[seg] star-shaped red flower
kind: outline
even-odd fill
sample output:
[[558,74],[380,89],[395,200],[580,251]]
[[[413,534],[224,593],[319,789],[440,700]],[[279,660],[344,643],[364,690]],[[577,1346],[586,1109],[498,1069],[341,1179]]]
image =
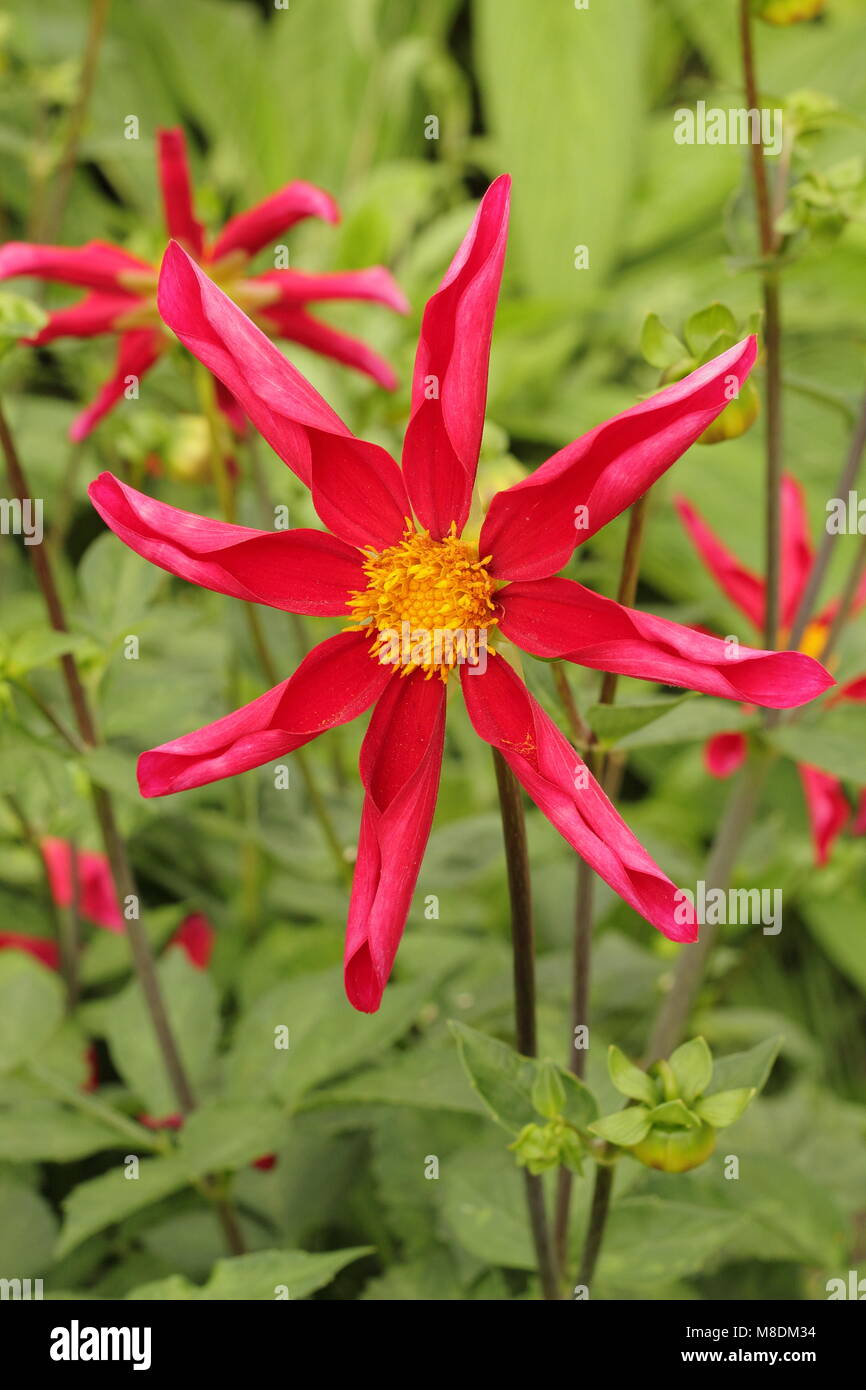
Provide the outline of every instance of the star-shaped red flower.
[[134,550],[174,574],[218,592],[304,614],[344,617],[355,628],[322,641],[288,680],[217,722],[141,755],[139,787],[149,797],[195,787],[267,763],[374,706],[359,762],[365,796],[346,940],[345,981],[350,1002],[366,1012],[378,1009],[403,930],[435,808],[443,745],[448,675],[458,672],[470,719],[480,737],[500,751],[524,787],[568,842],[635,911],[676,941],[695,939],[695,922],[683,922],[683,899],[631,831],[503,654],[487,650],[485,661],[392,650],[401,626],[494,639],[499,632],[528,653],[773,707],[798,706],[833,684],[821,665],[804,654],[743,649],[732,662],[721,640],[618,604],[558,575],[578,545],[627,508],[690,446],[727,404],[731,379],[744,380],[755,359],[756,342],[749,338],[681,381],[589,432],[492,500],[477,543],[465,535],[483,426],[492,328],[506,245],[510,180],[503,175],[488,190],[466,237],[423,317],[401,467],[383,447],[356,438],[316,392],[178,245],[168,248],[160,281],[159,305],[165,321],[232,394],[277,453],[309,487],[324,530],[256,531],[175,510],[104,474],[90,487],[92,501],[109,526]]

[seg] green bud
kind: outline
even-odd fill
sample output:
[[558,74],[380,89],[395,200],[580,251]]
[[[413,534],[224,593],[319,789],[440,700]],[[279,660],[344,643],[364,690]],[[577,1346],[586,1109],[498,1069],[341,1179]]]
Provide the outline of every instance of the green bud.
[[611,1045],[608,1054],[608,1069],[612,1083],[621,1094],[653,1107],[659,1099],[656,1085],[647,1073],[632,1063],[616,1045]]
[[701,1124],[695,1129],[653,1127],[643,1140],[630,1148],[631,1155],[646,1166],[669,1173],[685,1172],[702,1164],[710,1157],[716,1145],[716,1132],[709,1124]]
[[827,0],[753,0],[754,13],[765,22],[775,26],[783,27],[815,19],[825,8]]

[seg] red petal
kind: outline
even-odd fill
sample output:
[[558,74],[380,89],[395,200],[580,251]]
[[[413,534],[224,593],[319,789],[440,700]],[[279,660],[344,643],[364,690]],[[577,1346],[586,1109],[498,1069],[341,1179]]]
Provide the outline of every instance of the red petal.
[[333,536],[316,530],[262,531],[207,518],[172,507],[140,493],[106,472],[89,486],[91,501],[108,526],[135,552],[173,574],[219,593],[302,614],[348,616],[347,600],[349,593],[366,587],[366,581],[359,552]]
[[815,861],[818,866],[826,865],[833,845],[851,817],[851,808],[838,779],[819,769],[806,765],[797,765],[805,796],[815,854]]
[[[77,911],[84,918],[113,932],[124,932],[124,924],[108,858],[102,854],[79,849],[75,856],[75,869],[78,884]],[[57,905],[64,908],[72,906],[74,893],[72,845],[65,841],[50,837],[42,840],[40,847],[46,867],[52,898]]]
[[339,210],[333,199],[321,189],[302,181],[296,181],[283,188],[252,208],[230,219],[210,250],[209,259],[215,261],[234,251],[242,251],[251,256],[303,219],[314,215],[332,223],[339,222]]
[[357,1010],[374,1013],[379,1007],[404,928],[429,833],[437,797],[445,724],[445,684],[437,679],[425,680],[420,671],[390,683],[375,710],[361,750],[360,771],[366,790],[347,931],[344,968],[346,995]]
[[20,276],[33,277],[107,291],[123,290],[123,276],[131,272],[136,276],[154,274],[154,267],[118,247],[97,240],[80,247],[47,246],[10,242],[0,248],[0,280]]
[[40,938],[13,932],[0,931],[0,950],[9,949],[17,949],[25,952],[37,959],[51,969],[58,970],[60,965],[60,959],[58,947],[54,942],[46,938]]
[[255,768],[276,757],[282,757],[336,725],[356,718],[378,698],[393,673],[391,668],[376,663],[368,653],[369,639],[363,634],[349,632],[326,639],[309,653],[293,676],[240,709],[204,727],[141,755],[138,764],[138,779],[142,796],[159,796],[196,787]]
[[51,313],[45,327],[29,341],[35,346],[41,346],[62,337],[74,337],[85,338],[117,330],[117,325],[134,309],[145,301],[126,295],[111,295],[95,292],[86,296],[82,301]]
[[704,744],[704,763],[710,774],[718,779],[725,779],[729,777],[741,767],[746,758],[748,745],[746,737],[738,732],[716,734]]
[[834,703],[843,701],[866,702],[866,674],[843,685],[834,697]]
[[188,250],[197,257],[201,257],[204,241],[203,225],[195,219],[191,181],[184,132],[179,128],[158,130],[158,169],[167,229],[170,236],[185,244]]
[[195,913],[189,915],[184,919],[172,938],[170,945],[182,949],[190,963],[199,969],[206,969],[211,958],[215,936],[214,928],[203,914]]
[[803,490],[797,480],[790,475],[785,475],[782,480],[781,497],[781,532],[782,544],[781,567],[781,626],[789,629],[795,617],[814,562],[814,555],[809,536],[809,525]]
[[521,784],[558,831],[619,896],[673,941],[695,941],[697,933],[693,909],[639,843],[568,742],[503,658],[491,659],[484,675],[477,669],[461,667],[461,678],[469,716],[478,735],[500,751]]
[[[208,279],[180,247],[173,243],[166,252],[159,284],[159,308],[163,318],[185,344],[224,384],[275,451],[313,491],[314,504],[325,525],[351,544],[370,544],[379,550],[400,540],[409,508],[398,465],[383,448],[356,439],[315,390],[235,304]],[[346,473],[352,476],[352,496],[341,494],[341,482]]]
[[819,662],[799,652],[768,652],[740,645],[736,650],[721,639],[653,615],[626,608],[566,578],[555,578],[510,585],[497,595],[502,608],[501,629],[504,635],[532,654],[545,658],[564,658],[588,667],[775,708],[789,708],[811,701],[835,683]]
[[[468,517],[484,421],[491,339],[506,247],[511,179],[505,174],[489,186],[471,226],[436,293],[429,300],[424,312],[414,370],[411,417],[406,431],[402,456],[407,488],[419,521],[435,537],[445,536],[454,520],[460,533]],[[435,399],[426,397],[435,388]]]
[[689,502],[682,498],[675,498],[675,505],[699,555],[725,595],[738,607],[759,631],[763,629],[766,587],[763,579],[742,565],[733,553],[726,548]]
[[252,277],[252,284],[265,284],[278,294],[272,305],[267,305],[267,313],[275,306],[296,307],[313,301],[356,300],[379,302],[403,314],[410,312],[409,302],[389,271],[380,265],[355,271],[318,274],[289,270],[274,270]]
[[359,371],[371,378],[384,389],[395,390],[398,383],[396,376],[388,362],[373,351],[364,341],[346,334],[318,320],[300,308],[283,307],[278,305],[268,305],[259,311],[262,321],[272,328],[277,336],[297,343],[323,356]]
[[686,451],[729,403],[727,388],[737,381],[741,386],[751,370],[756,354],[756,339],[752,336],[662,391],[604,423],[561,450],[527,478],[494,497],[481,532],[481,554],[493,554],[492,571],[500,578],[525,579],[548,577],[566,564],[573,550],[633,503]]
[[70,437],[77,442],[83,440],[103,417],[120,401],[130,384],[130,378],[140,379],[151,367],[167,345],[166,339],[158,330],[140,329],[124,333],[119,340],[114,374],[102,387],[93,403],[76,417],[70,428]]

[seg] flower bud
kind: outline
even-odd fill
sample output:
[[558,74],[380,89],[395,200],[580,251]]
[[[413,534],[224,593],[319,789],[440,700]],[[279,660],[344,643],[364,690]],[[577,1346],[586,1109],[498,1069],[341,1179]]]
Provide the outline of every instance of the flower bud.
[[739,437],[751,427],[759,413],[760,403],[757,391],[751,380],[746,380],[741,387],[739,393],[703,433],[697,440],[698,444],[714,444]]
[[687,1171],[704,1163],[715,1149],[717,1133],[709,1124],[703,1123],[698,1127],[690,1128],[654,1126],[642,1141],[629,1149],[631,1155],[646,1166],[670,1173],[679,1173]]
[[827,0],[755,0],[755,13],[761,19],[774,26],[788,26],[816,18],[825,8]]

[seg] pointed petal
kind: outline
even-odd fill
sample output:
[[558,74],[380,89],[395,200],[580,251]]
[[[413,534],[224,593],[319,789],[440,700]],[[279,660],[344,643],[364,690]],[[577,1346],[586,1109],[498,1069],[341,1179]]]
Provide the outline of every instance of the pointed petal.
[[675,498],[675,505],[698,553],[723,592],[759,631],[763,629],[766,591],[764,580],[741,564],[734,554],[727,549],[688,501],[683,498]]
[[809,535],[809,524],[803,489],[793,476],[787,474],[782,478],[781,493],[781,624],[783,629],[789,628],[794,620],[814,562],[814,554]]
[[503,174],[487,190],[469,230],[441,284],[425,307],[414,369],[411,417],[406,431],[403,450],[403,468],[410,497],[419,520],[435,538],[445,535],[454,521],[461,532],[470,508],[485,413],[490,346],[507,240],[511,178]]
[[135,552],[173,574],[210,590],[297,613],[348,616],[348,594],[367,586],[360,553],[337,538],[317,530],[261,531],[207,518],[175,508],[140,493],[106,472],[89,485],[89,498],[107,525]]
[[276,295],[272,304],[286,307],[295,307],[315,301],[354,300],[378,302],[403,314],[409,313],[409,302],[389,271],[380,265],[353,271],[319,274],[288,270],[273,270],[253,277],[249,284],[265,286]]
[[815,861],[818,866],[824,866],[828,861],[832,847],[851,817],[851,808],[838,779],[819,769],[808,765],[797,765],[806,801],[815,855]]
[[774,708],[791,708],[811,701],[834,684],[832,677],[815,659],[798,652],[768,652],[741,645],[736,649],[721,639],[656,616],[625,607],[563,577],[509,585],[497,594],[502,610],[500,628],[504,635],[531,654],[545,658],[563,658],[593,668]]
[[[372,545],[379,550],[400,540],[409,508],[399,468],[384,448],[356,439],[340,419],[270,341],[176,244],[171,244],[164,257],[159,289],[159,309],[164,320],[196,357],[217,376],[279,456],[312,488],[314,504],[324,524],[351,544]],[[342,488],[348,478],[349,490]]]
[[348,922],[344,966],[346,994],[355,1008],[374,1013],[379,1007],[404,928],[429,833],[437,797],[445,724],[445,684],[437,679],[425,680],[420,670],[403,679],[392,680],[376,707],[362,748],[360,766],[366,792]]
[[111,378],[104,384],[93,403],[77,416],[70,428],[70,437],[76,441],[83,440],[103,417],[120,401],[129,385],[129,377],[139,379],[149,370],[166,346],[168,342],[160,331],[151,329],[139,329],[124,333],[119,340],[115,370]]
[[497,656],[489,662],[485,673],[462,666],[461,679],[469,716],[478,735],[501,753],[530,796],[564,838],[623,900],[673,941],[695,941],[697,933],[693,908],[635,838],[569,743],[504,659]]
[[184,131],[179,127],[158,130],[158,170],[166,224],[169,236],[184,244],[190,252],[198,258],[202,253],[204,242],[203,225],[195,218],[192,189]]
[[123,932],[124,924],[109,862],[105,855],[85,850],[76,851],[74,861],[72,846],[66,841],[49,837],[42,840],[40,847],[45,865],[53,900],[60,907],[72,907],[75,894],[75,880],[77,876],[77,911],[85,919],[114,932]]
[[339,221],[339,210],[333,199],[321,189],[302,181],[296,181],[286,186],[250,209],[231,218],[222,231],[210,251],[209,260],[216,261],[234,251],[240,251],[251,257],[302,219],[314,216],[334,224]]
[[662,391],[604,423],[561,450],[527,478],[494,497],[483,526],[480,543],[482,554],[493,554],[492,572],[499,578],[524,579],[552,576],[566,564],[576,546],[587,540],[641,496],[683,454],[729,403],[729,389],[745,381],[755,361],[756,339],[752,336]]
[[62,337],[74,337],[85,338],[116,331],[126,317],[144,303],[143,300],[124,295],[110,295],[95,291],[77,303],[50,313],[48,322],[40,332],[28,341],[34,346],[41,346]]
[[739,732],[730,732],[714,735],[704,744],[704,762],[707,769],[712,776],[719,779],[726,779],[738,770],[746,759],[748,744],[745,735]]
[[373,661],[368,653],[369,639],[363,634],[348,632],[326,639],[309,653],[293,676],[242,708],[206,726],[141,755],[138,764],[139,789],[144,797],[160,796],[196,787],[258,767],[273,758],[285,756],[331,727],[353,719],[377,700],[394,671]]
[[80,247],[46,246],[12,242],[0,247],[0,280],[20,276],[26,276],[107,291],[124,290],[123,276],[131,274],[135,277],[155,274],[154,268],[142,260],[111,244],[94,241]]
[[866,702],[866,675],[862,675],[842,686],[833,698],[834,703],[843,701],[860,702]]
[[395,390],[398,383],[396,375],[386,360],[373,351],[365,342],[327,325],[300,308],[275,305],[267,305],[259,311],[259,317],[277,336],[297,343],[320,355],[352,368],[368,376],[385,390]]

